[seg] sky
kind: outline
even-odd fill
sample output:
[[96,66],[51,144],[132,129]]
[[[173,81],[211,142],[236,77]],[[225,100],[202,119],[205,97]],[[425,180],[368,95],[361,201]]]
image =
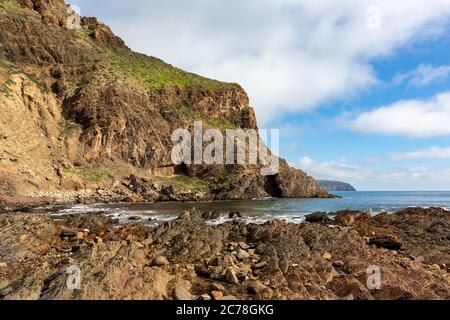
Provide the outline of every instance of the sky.
[[450,190],[450,0],[336,0],[332,1],[320,0],[127,0],[71,0],[70,3],[79,7],[82,15],[95,16],[110,26],[133,50],[155,56],[183,69],[216,79],[241,84],[250,97],[252,107],[256,110],[260,129],[280,129],[280,154],[292,165],[320,179],[340,180],[351,183],[359,190]]

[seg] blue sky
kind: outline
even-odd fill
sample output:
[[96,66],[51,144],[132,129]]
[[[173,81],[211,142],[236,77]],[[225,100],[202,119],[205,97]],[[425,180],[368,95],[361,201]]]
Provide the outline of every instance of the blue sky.
[[135,50],[158,57],[181,68],[221,80],[240,83],[246,90],[257,113],[261,128],[279,128],[281,132],[281,155],[293,165],[318,178],[343,180],[351,183],[361,190],[450,190],[450,1],[400,0],[392,1],[338,0],[334,1],[274,0],[221,1],[217,0],[170,0],[98,1],[74,0],[70,2],[80,7],[82,15],[96,16],[105,22]]

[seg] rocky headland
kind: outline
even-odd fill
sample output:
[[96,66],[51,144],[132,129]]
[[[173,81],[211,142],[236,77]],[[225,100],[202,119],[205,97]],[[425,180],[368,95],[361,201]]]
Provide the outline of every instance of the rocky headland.
[[[46,212],[37,212],[0,214],[0,299],[173,299],[177,300],[290,299],[358,300],[387,299],[450,299],[450,217],[447,211],[435,208],[427,209],[411,208],[392,214],[380,214],[374,217],[362,212],[317,213],[308,216],[305,224],[290,224],[283,221],[272,221],[261,225],[245,224],[238,213],[230,213],[235,220],[215,227],[207,222],[216,216],[213,212],[185,212],[176,220],[151,228],[138,223],[122,225],[111,219],[98,214],[88,214],[68,216],[51,216]],[[67,289],[67,270],[71,265],[80,269],[81,282],[79,289]],[[370,270],[380,270],[379,286],[369,287]]]
[[63,0],[0,0],[0,205],[7,208],[30,204],[122,201],[192,200],[247,199],[270,196],[288,198],[331,197],[312,178],[300,170],[291,168],[283,159],[277,175],[265,176],[260,174],[261,163],[254,165],[174,165],[171,159],[171,151],[174,145],[170,137],[175,129],[192,129],[195,121],[202,121],[204,129],[213,128],[223,131],[229,129],[258,129],[254,111],[244,90],[237,84],[220,82],[183,71],[156,58],[133,52],[110,28],[92,17],[80,17],[79,24],[73,23],[74,15]]
[[317,184],[318,183],[320,187],[329,192],[336,191],[357,191],[351,184],[343,182],[338,181],[322,180],[317,180]]

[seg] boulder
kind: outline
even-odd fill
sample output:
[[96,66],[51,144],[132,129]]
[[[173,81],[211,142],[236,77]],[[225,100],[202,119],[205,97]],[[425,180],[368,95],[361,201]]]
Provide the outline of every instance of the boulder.
[[174,300],[183,301],[187,301],[194,300],[194,298],[192,294],[185,289],[180,287],[176,287],[173,289],[172,296]]

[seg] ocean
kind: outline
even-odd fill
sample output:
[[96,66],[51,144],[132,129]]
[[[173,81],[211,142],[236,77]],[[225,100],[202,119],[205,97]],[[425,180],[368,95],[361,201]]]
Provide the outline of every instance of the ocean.
[[208,222],[212,224],[218,224],[228,221],[228,212],[237,211],[241,213],[244,219],[250,223],[262,223],[274,219],[280,219],[295,223],[304,222],[304,215],[315,212],[333,212],[348,209],[353,210],[370,211],[375,214],[385,211],[391,213],[407,207],[440,207],[450,210],[450,192],[333,192],[333,194],[343,197],[339,199],[263,199],[240,201],[223,201],[195,203],[158,203],[154,204],[136,203],[101,204],[91,205],[77,205],[61,209],[55,215],[61,215],[92,212],[100,212],[117,219],[124,223],[140,221],[149,225],[156,225],[176,218],[184,211],[195,209],[202,212],[209,211],[215,211],[221,213],[220,219]]

